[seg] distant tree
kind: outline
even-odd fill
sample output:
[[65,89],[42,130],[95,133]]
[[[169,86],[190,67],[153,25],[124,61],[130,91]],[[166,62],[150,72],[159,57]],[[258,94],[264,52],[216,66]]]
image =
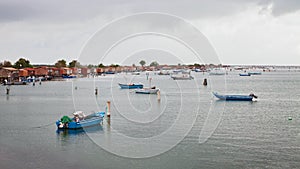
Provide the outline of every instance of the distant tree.
[[132,67],[136,67],[136,66],[133,62]]
[[64,67],[66,67],[66,61],[64,59],[60,59],[62,60],[58,60],[55,64],[55,67],[59,68]]
[[20,58],[18,61],[17,60],[13,66],[15,68],[19,69],[24,68],[28,68],[28,67],[32,68],[33,67],[30,63],[30,61],[23,58]]
[[200,67],[200,64],[196,63],[194,63],[195,68],[196,67]]
[[89,69],[96,67],[97,67],[97,66],[90,64],[87,66]]
[[104,68],[105,66],[101,63],[97,66],[100,68]]
[[117,64],[111,64],[110,67],[119,67],[119,65]]
[[77,67],[77,68],[81,67],[80,63],[76,60],[72,60],[74,61],[69,62],[69,66],[70,68]]
[[3,67],[12,67],[12,65],[10,61],[4,61],[3,63]]
[[3,66],[3,63],[1,61],[0,63],[0,68],[4,67]]
[[147,63],[143,60],[142,59],[139,63],[142,67]]
[[158,62],[156,61],[152,61],[154,62],[151,62],[150,66],[154,66],[155,67],[159,66]]

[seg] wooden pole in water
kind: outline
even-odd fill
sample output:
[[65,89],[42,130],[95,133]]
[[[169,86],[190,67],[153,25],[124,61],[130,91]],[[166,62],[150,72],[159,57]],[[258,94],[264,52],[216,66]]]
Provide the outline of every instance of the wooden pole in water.
[[95,95],[98,95],[98,88],[96,86],[95,91]]
[[110,110],[111,102],[109,101],[107,101],[107,110],[106,114],[108,118],[110,118],[110,114],[111,108]]
[[160,89],[157,93],[157,99],[159,103],[161,99],[160,93]]
[[149,88],[151,88],[151,84],[152,78],[150,76],[149,81]]
[[9,95],[10,88],[8,87],[10,86],[6,86],[6,94]]

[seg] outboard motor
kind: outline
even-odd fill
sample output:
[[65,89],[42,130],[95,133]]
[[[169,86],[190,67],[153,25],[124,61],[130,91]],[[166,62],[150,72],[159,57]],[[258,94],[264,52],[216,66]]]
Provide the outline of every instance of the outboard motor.
[[253,98],[257,99],[258,97],[252,93],[248,96],[254,97]]

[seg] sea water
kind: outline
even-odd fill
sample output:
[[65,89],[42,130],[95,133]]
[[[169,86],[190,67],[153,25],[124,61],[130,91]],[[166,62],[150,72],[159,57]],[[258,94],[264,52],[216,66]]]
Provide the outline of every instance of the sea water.
[[[192,80],[173,81],[169,76],[160,76],[150,72],[151,84],[144,73],[140,75],[133,75],[124,73],[93,78],[82,78],[63,81],[52,81],[44,82],[40,85],[11,86],[9,95],[6,95],[5,86],[0,86],[0,168],[88,168],[173,168],[300,168],[300,94],[299,90],[300,82],[300,72],[265,72],[261,75],[246,77],[240,77],[237,72],[230,72],[224,76],[210,76],[205,73],[191,73],[196,78]],[[111,117],[109,124],[107,119],[99,126],[81,131],[60,132],[56,131],[55,121],[66,115],[72,116],[72,112],[82,110],[87,114],[107,110],[107,100],[111,101]],[[157,101],[157,95],[143,95],[135,94],[133,90],[120,89],[117,83],[128,83],[130,82],[142,82],[145,86],[154,85],[161,89],[161,101]],[[219,101],[212,95],[213,91],[230,94],[248,94],[252,92],[259,97],[257,102]],[[123,138],[145,139],[144,144],[132,143],[137,147],[129,147],[128,140]],[[208,78],[208,86],[202,86],[203,78]],[[113,137],[117,133],[126,137]],[[153,138],[157,138],[157,143],[150,142]],[[98,95],[94,95],[96,86],[98,90]],[[166,137],[158,138],[166,133]]]

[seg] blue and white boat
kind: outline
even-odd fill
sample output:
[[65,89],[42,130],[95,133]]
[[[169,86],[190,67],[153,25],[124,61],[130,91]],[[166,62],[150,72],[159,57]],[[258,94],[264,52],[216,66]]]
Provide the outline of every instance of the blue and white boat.
[[99,112],[91,114],[87,116],[86,116],[80,111],[73,113],[74,117],[72,118],[67,117],[69,116],[64,116],[59,120],[56,121],[57,128],[60,129],[70,129],[75,130],[93,126],[98,125],[102,122],[104,115],[105,117],[105,112]]
[[134,84],[136,83],[123,84],[119,83],[119,85],[121,88],[122,89],[134,89],[141,88],[139,89],[143,88],[144,85],[140,83]]
[[232,101],[254,101],[252,100],[257,98],[257,96],[253,95],[255,94],[245,95],[221,95],[215,92],[213,92],[214,96],[221,100]]

